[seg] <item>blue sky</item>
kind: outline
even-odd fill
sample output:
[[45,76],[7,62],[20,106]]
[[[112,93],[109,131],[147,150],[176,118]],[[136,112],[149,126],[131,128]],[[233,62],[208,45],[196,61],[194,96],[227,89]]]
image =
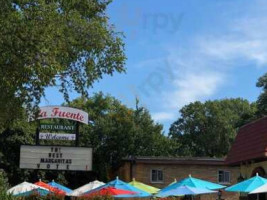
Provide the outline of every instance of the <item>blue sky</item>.
[[[114,0],[107,10],[111,23],[115,24],[117,31],[124,32],[127,61],[126,66],[127,74],[116,74],[112,77],[106,76],[90,89],[90,93],[101,91],[114,96],[130,107],[134,107],[136,96],[142,105],[149,109],[154,120],[163,124],[166,134],[170,125],[179,115],[179,109],[186,104],[197,100],[202,101],[216,99],[241,97],[254,102],[261,92],[255,85],[258,78],[266,72],[267,66],[267,2],[263,0],[200,0],[123,0]],[[56,88],[49,88],[46,92],[46,98],[42,100],[42,105],[57,105],[64,102],[63,97],[59,95]],[[71,94],[72,99],[78,94]]]

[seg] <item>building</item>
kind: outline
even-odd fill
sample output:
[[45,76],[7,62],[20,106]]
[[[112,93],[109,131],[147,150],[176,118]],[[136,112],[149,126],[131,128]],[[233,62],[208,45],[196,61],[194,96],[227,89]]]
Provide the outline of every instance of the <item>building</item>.
[[[240,128],[231,149],[230,150],[226,159],[225,162],[228,166],[235,167],[239,167],[240,173],[240,179],[246,179],[256,175],[257,173],[261,176],[267,178],[267,173],[266,175],[267,169],[267,117],[265,117],[247,124]],[[267,195],[261,193],[260,200],[267,199]],[[253,195],[250,199],[254,199]]]
[[241,176],[245,179],[255,175],[257,173],[262,176],[266,177],[267,167],[267,117],[265,117],[247,124],[240,128],[231,149],[230,150],[225,161],[226,164],[230,166],[234,166],[234,167],[238,166],[240,169]]
[[[267,177],[267,117],[265,117],[247,124],[240,128],[230,151],[225,159],[211,158],[180,158],[158,157],[142,157],[128,158],[124,159],[122,164],[116,173],[116,174],[126,181],[131,181],[132,177],[141,182],[160,188],[163,188],[173,182],[175,177],[178,180],[185,178],[190,174],[194,177],[210,181],[228,186],[237,183],[236,182],[255,176],[257,172],[260,176]],[[254,199],[252,195],[240,197],[238,193],[223,193],[223,199]],[[206,196],[201,196],[201,199],[210,199],[210,196],[204,195]],[[260,195],[260,199],[267,199],[264,194]],[[212,196],[211,199],[217,199]]]
[[[206,180],[225,185],[231,185],[236,183],[240,173],[239,171],[239,167],[230,167],[225,164],[224,159],[210,158],[180,158],[158,157],[137,157],[133,158],[124,159],[123,165],[119,169],[117,173],[122,179],[129,182],[134,178],[139,181],[159,188],[163,188],[173,182],[175,177],[177,180],[185,178],[191,175],[194,177]],[[238,194],[231,194],[223,193],[223,197],[229,197],[226,199],[238,199]],[[200,199],[216,199],[216,195],[202,195]]]

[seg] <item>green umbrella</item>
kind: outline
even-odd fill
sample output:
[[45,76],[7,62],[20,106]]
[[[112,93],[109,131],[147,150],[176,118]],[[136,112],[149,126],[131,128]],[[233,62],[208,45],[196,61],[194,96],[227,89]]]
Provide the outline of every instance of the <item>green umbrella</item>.
[[160,189],[156,188],[152,186],[147,185],[137,181],[133,178],[132,182],[128,183],[131,185],[137,188],[147,192],[151,194],[153,194],[157,193]]

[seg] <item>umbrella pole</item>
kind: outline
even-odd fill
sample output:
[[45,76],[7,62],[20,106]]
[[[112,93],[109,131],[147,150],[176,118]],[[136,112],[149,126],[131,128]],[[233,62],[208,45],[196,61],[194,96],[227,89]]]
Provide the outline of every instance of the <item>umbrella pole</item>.
[[259,193],[257,193],[257,200],[259,200]]

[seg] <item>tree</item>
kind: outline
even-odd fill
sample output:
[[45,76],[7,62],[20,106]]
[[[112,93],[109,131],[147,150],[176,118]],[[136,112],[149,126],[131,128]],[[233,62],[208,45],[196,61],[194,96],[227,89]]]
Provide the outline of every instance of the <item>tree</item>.
[[97,178],[104,181],[109,179],[110,170],[114,169],[120,164],[122,159],[131,156],[165,156],[172,155],[172,146],[174,143],[168,138],[162,134],[162,125],[155,123],[146,109],[137,105],[136,109],[129,108],[113,97],[103,95],[102,93],[98,93],[89,98],[79,98],[71,102],[65,104],[74,107],[79,108],[89,113],[89,117],[90,121],[89,125],[80,125],[80,146],[93,147],[93,172],[75,172],[67,171],[63,172],[44,170],[25,170],[19,169],[19,153],[21,144],[34,144],[34,140],[36,124],[27,122],[26,117],[18,120],[9,128],[4,130],[0,135],[0,152],[1,168],[5,170],[8,176],[9,182],[13,185],[26,180],[31,182],[35,182],[39,179],[50,181],[54,179],[59,182],[74,188],[94,180]]
[[169,134],[171,138],[175,140],[180,145],[177,149],[176,154],[184,156],[198,156],[221,157],[227,154],[235,138],[237,129],[239,127],[245,123],[255,114],[256,110],[255,104],[250,104],[247,100],[239,99],[227,99],[211,101],[207,101],[204,103],[198,102],[191,103],[183,107],[180,111],[181,116],[171,126]]
[[74,90],[82,95],[87,95],[87,87],[91,87],[94,81],[101,79],[104,74],[112,75],[116,72],[123,72],[125,59],[124,50],[124,46],[121,33],[116,32],[114,26],[109,23],[106,13],[106,8],[112,0],[73,0],[69,1],[59,0],[8,0],[0,2],[0,90],[5,92],[0,95],[1,113],[0,120],[6,123],[6,119],[16,115],[18,110],[23,106],[31,109],[37,107],[41,97],[44,95],[44,91],[47,86],[59,86],[59,91],[63,93],[66,100],[68,100],[68,94],[70,90]]
[[267,114],[267,73],[265,74],[259,78],[257,83],[256,86],[260,88],[262,88],[262,92],[259,96],[256,103],[257,103],[258,113],[257,113],[259,117]]
[[81,145],[86,146],[92,146],[94,150],[94,159],[93,163],[94,169],[98,174],[98,177],[102,180],[107,180],[109,170],[117,167],[120,163],[122,159],[131,156],[166,156],[172,154],[171,147],[172,147],[172,143],[167,137],[162,134],[162,125],[155,123],[151,118],[150,114],[145,108],[137,106],[136,109],[132,109],[128,108],[115,98],[110,96],[104,96],[101,92],[88,99],[84,99],[80,98],[70,103],[71,106],[83,109],[89,113],[90,122],[90,126],[83,126],[81,130]]
[[27,119],[25,115],[20,120],[16,120],[12,125],[12,126],[4,130],[0,135],[0,156],[1,154],[0,160],[0,164],[1,168],[5,171],[10,183],[13,185],[29,179],[32,172],[27,170],[23,170],[19,169],[20,150],[20,146],[24,144],[34,144],[34,139],[36,127],[36,123],[28,123],[26,119]]

